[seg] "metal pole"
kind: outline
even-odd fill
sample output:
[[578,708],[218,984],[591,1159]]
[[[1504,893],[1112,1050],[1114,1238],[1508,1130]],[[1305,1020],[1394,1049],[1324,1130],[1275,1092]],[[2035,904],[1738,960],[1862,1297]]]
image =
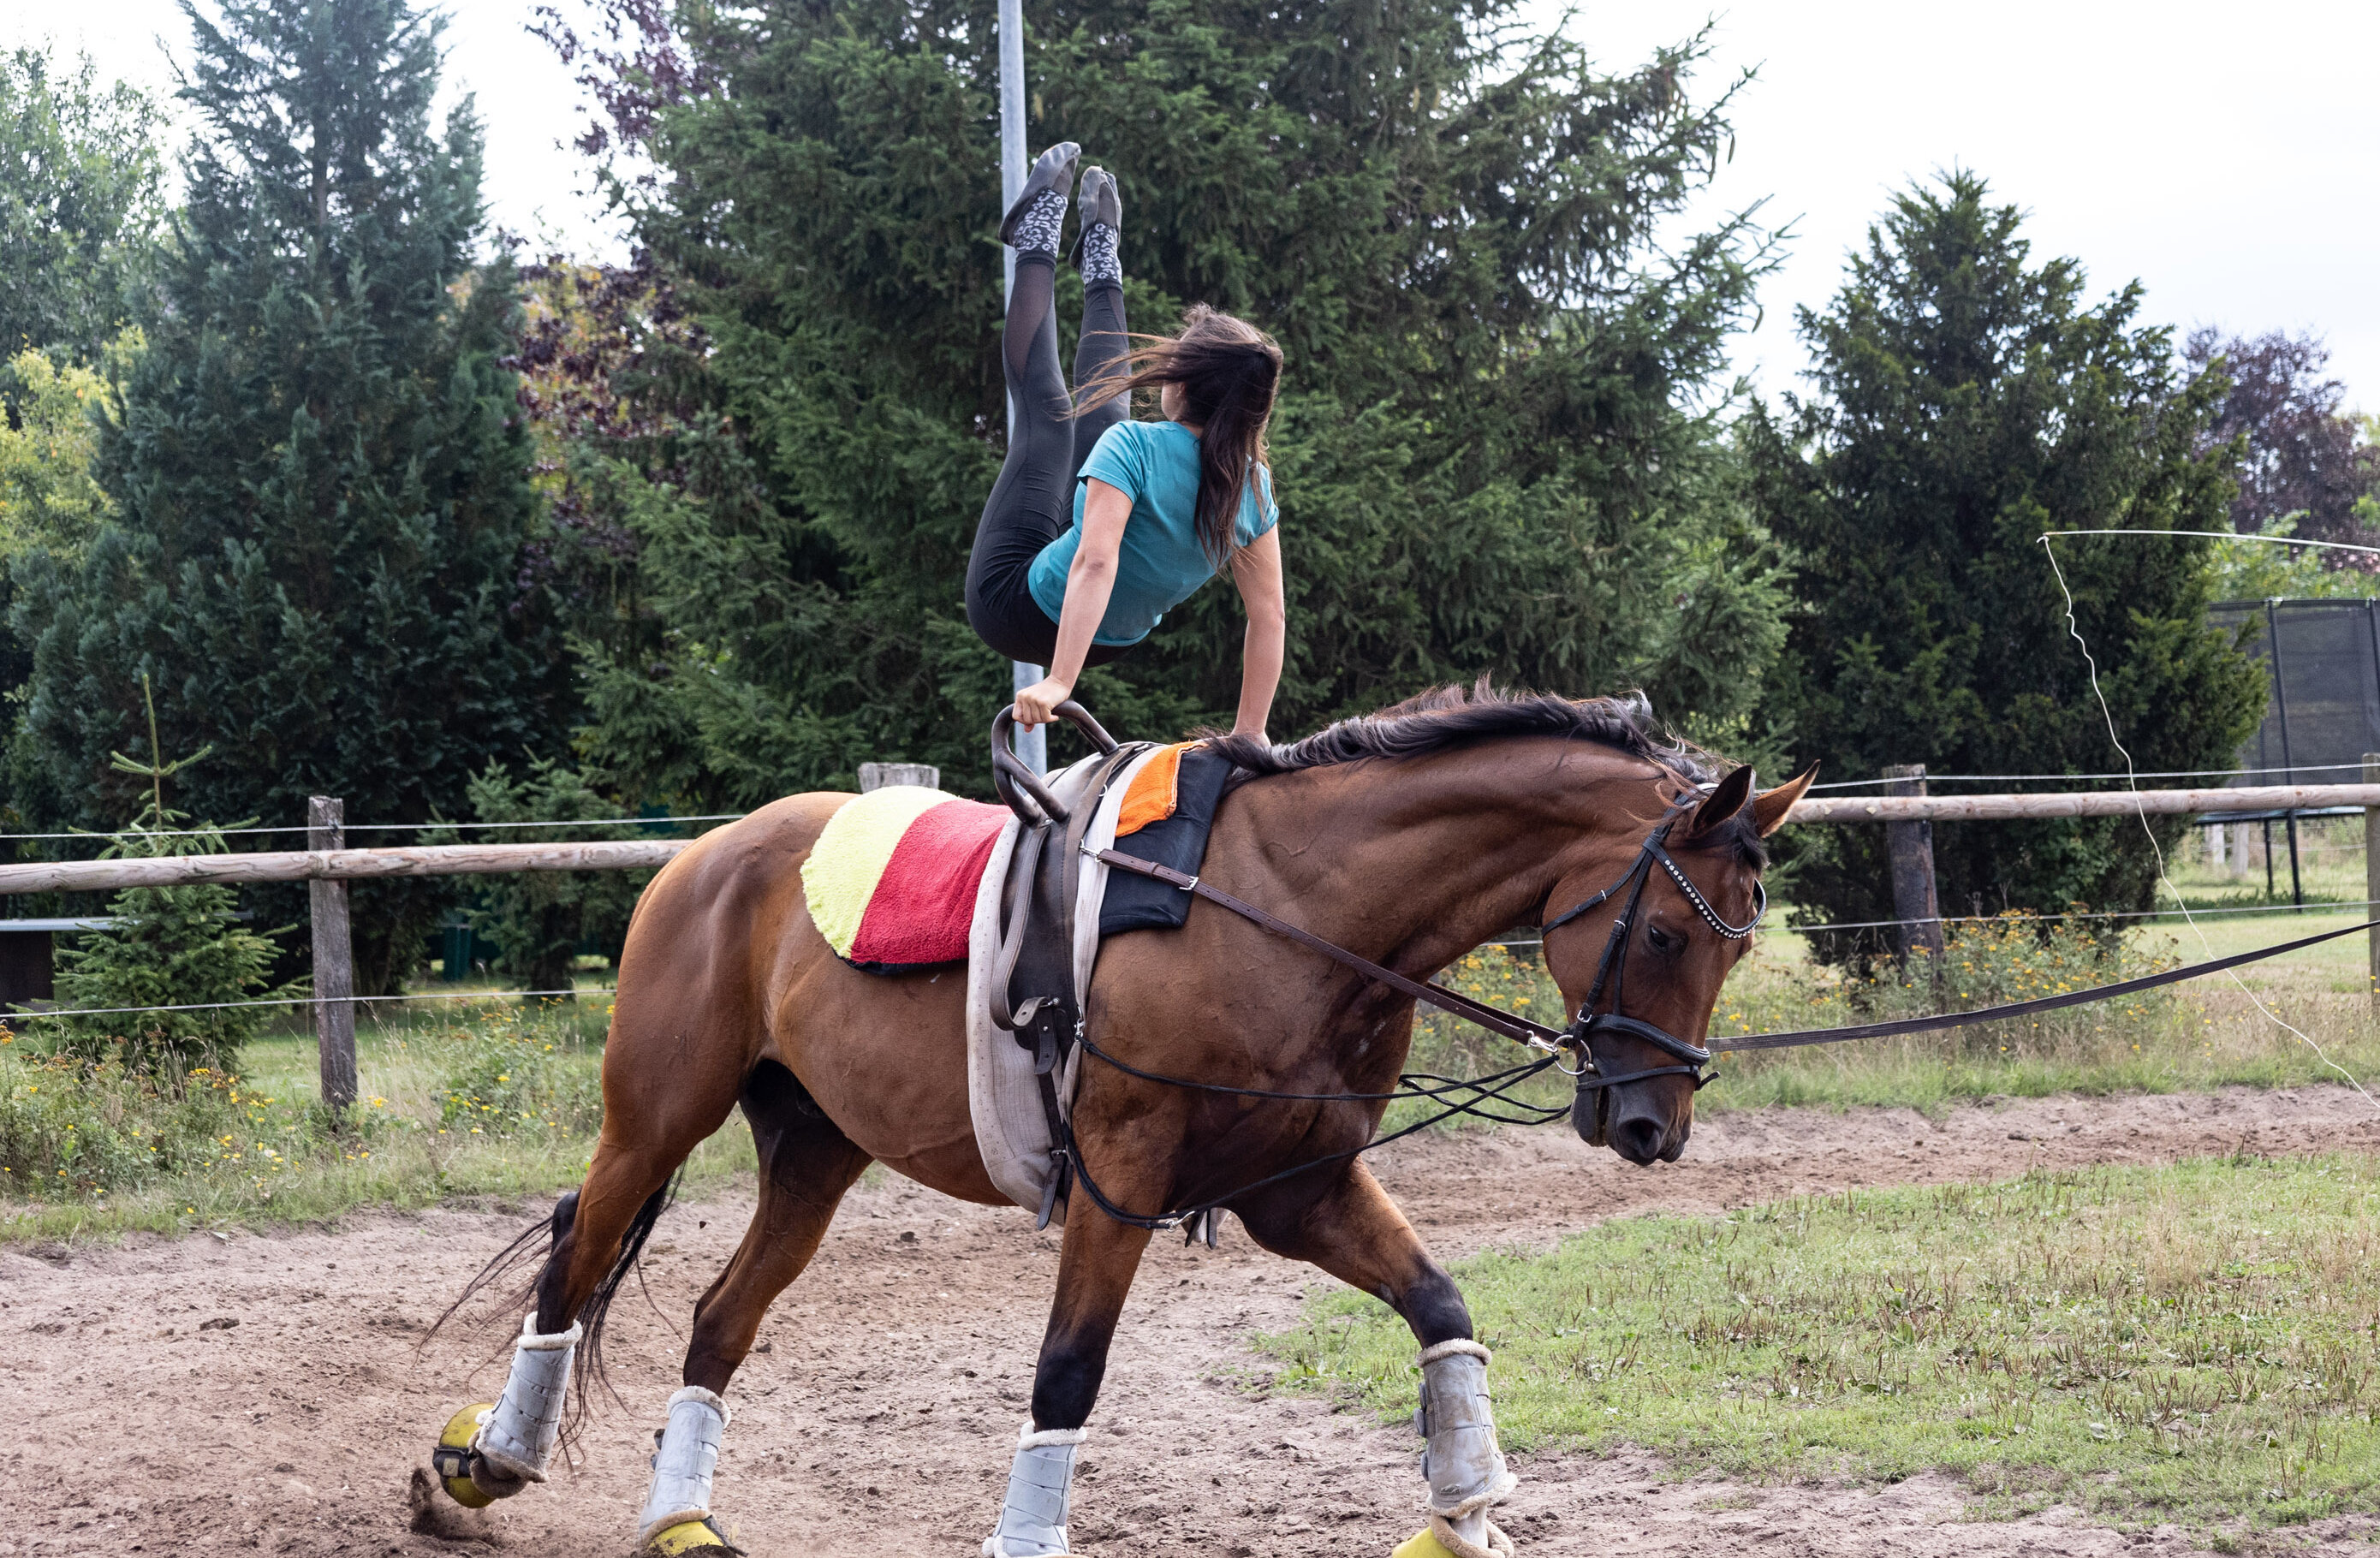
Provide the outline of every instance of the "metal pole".
[[[1001,165],[1003,211],[1014,202],[1021,189],[1028,164],[1026,140],[1022,0],[999,0],[998,15],[1001,135]],[[1047,727],[1019,725],[1012,741],[1015,754],[1038,773],[1047,773]],[[1012,689],[1018,692],[1039,682],[1045,675],[1044,667],[1022,662],[1012,662]],[[1003,304],[1013,291],[1015,260],[1014,250],[1004,250]],[[1009,408],[1010,435],[1014,433],[1014,406]]]
[[[2380,899],[2380,806],[2364,809],[2367,892],[2366,919],[2374,918],[2369,905]],[[2369,969],[2374,1008],[2380,1008],[2380,927],[2369,931]],[[2363,757],[2363,773],[2368,783],[2380,773],[2380,753],[2365,753]]]
[[[2284,665],[2277,631],[2277,600],[2267,599],[2266,607],[2273,688],[2279,719],[2285,781],[2295,784]],[[2298,830],[2296,814],[2292,809],[2284,820],[2291,866],[2293,903],[2301,908],[2303,904],[2300,868]],[[2268,880],[2272,870],[2268,856]]]

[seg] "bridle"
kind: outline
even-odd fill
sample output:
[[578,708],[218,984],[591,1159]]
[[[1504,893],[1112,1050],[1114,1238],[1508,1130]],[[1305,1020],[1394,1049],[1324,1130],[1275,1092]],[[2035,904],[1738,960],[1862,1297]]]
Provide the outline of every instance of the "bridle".
[[[1541,934],[1546,937],[1625,892],[1625,903],[1612,925],[1592,984],[1575,1016],[1556,1041],[1577,1056],[1575,1117],[1582,1121],[1588,1094],[1595,1094],[1594,1128],[1585,1138],[1596,1146],[1605,1141],[1609,1088],[1673,1074],[1691,1077],[1697,1091],[1715,1077],[1705,1070],[1713,1058],[1710,1050],[1679,1038],[1654,1024],[1621,1012],[1627,951],[1646,886],[1658,864],[1705,923],[1724,940],[1741,941],[1754,933],[1767,909],[1765,887],[1755,878],[1754,914],[1744,925],[1731,925],[1717,911],[1666,849],[1666,838],[1683,808],[1682,804],[1646,836],[1628,871],[1617,882],[1544,922]],[[1598,1035],[1626,1037],[1644,1042],[1682,1063],[1610,1075],[1595,1057],[1594,1041]],[[1608,987],[1610,1004],[1601,1006]]]

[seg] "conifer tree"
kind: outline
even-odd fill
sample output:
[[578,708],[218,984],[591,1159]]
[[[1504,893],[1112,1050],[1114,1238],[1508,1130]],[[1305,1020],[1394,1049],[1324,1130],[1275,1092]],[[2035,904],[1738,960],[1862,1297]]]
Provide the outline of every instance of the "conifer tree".
[[[1521,41],[1514,6],[1496,0],[1330,0],[1289,6],[1242,0],[1034,0],[1026,6],[1030,142],[1073,139],[1123,181],[1127,295],[1135,329],[1171,329],[1192,300],[1239,311],[1280,337],[1289,359],[1273,439],[1290,596],[1290,662],[1273,723],[1281,735],[1478,672],[1573,694],[1645,685],[1668,716],[1740,717],[1781,636],[1782,597],[1709,425],[1728,332],[1749,315],[1761,235],[1733,219],[1659,250],[1653,235],[1728,152],[1727,92],[1689,93],[1697,42],[1611,74],[1572,40]],[[594,654],[589,747],[630,790],[712,807],[849,779],[861,759],[935,761],[953,785],[984,784],[984,724],[1008,688],[1008,667],[972,637],[960,603],[966,549],[1003,449],[996,55],[990,4],[903,0],[726,8],[612,0],[617,54],[561,37],[610,112],[589,146],[634,141],[666,176],[622,187],[674,310],[622,322],[640,349],[611,365],[630,412],[594,430],[571,480],[637,539],[639,600],[661,631]],[[1148,645],[1084,680],[1081,696],[1116,730],[1160,736],[1228,714],[1237,689],[1241,609],[1229,585],[1210,586],[1168,616]],[[1057,306],[1068,354],[1080,292],[1066,267]]]
[[[1992,203],[1983,178],[1957,171],[1897,196],[1827,310],[1800,312],[1815,395],[1752,420],[1749,440],[1764,518],[1798,557],[1800,600],[1767,713],[1799,761],[1822,761],[1829,779],[1873,779],[1888,764],[1922,762],[1939,774],[2100,773],[2122,768],[2040,535],[2085,529],[2226,530],[2229,451],[2203,437],[2223,386],[2219,374],[2179,371],[2168,330],[2139,326],[2137,283],[2093,305],[2075,261],[2033,262],[2017,208]],[[2141,772],[2225,768],[2263,712],[2263,674],[2205,616],[2213,593],[2213,542],[2183,537],[2080,537],[2053,542],[2118,733]],[[1934,850],[1944,912],[2143,908],[2155,886],[2155,860],[2136,819],[1934,827]],[[1892,911],[1882,828],[1805,829],[1789,838],[1804,922],[1888,919]],[[2160,819],[2159,838],[2168,845],[2183,820]]]
[[[19,564],[17,623],[34,644],[34,671],[20,738],[74,822],[120,815],[124,797],[105,754],[142,750],[138,676],[153,672],[166,746],[218,752],[186,785],[190,811],[300,823],[309,794],[340,795],[355,822],[413,822],[462,814],[468,781],[492,753],[552,749],[564,712],[562,655],[541,596],[519,584],[519,562],[537,513],[505,353],[519,303],[508,264],[479,262],[480,134],[468,102],[433,126],[441,21],[413,0],[225,0],[211,13],[188,4],[196,56],[185,92],[200,123],[184,160],[188,201],[175,224],[140,355],[103,442],[99,472],[118,511],[76,563],[36,555]],[[356,892],[358,985],[385,991],[417,950],[442,888],[390,884]]]
[[[108,902],[108,923],[81,934],[57,955],[59,1006],[93,1015],[44,1017],[33,1026],[53,1050],[91,1064],[115,1061],[181,1096],[193,1071],[204,1065],[220,1074],[234,1067],[242,1046],[263,1027],[272,1003],[295,999],[298,987],[268,988],[283,930],[261,935],[240,922],[235,890],[218,883],[122,888]],[[142,688],[152,757],[139,763],[121,753],[111,754],[112,768],[149,782],[148,802],[133,822],[109,838],[101,859],[221,854],[227,848],[223,827],[192,820],[164,803],[164,785],[210,756],[206,748],[173,761],[161,759],[152,688],[144,676]]]

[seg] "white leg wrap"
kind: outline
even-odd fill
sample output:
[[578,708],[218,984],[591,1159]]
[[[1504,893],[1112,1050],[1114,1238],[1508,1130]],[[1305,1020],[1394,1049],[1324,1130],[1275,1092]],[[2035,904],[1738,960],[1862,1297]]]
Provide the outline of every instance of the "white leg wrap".
[[1488,1518],[1488,1510],[1512,1492],[1518,1479],[1508,1468],[1497,1440],[1485,1375],[1490,1351],[1474,1341],[1453,1339],[1425,1349],[1421,1355],[1423,1380],[1418,1425],[1427,1440],[1422,1468],[1427,1487],[1432,1532],[1454,1558],[1511,1558],[1512,1540]]
[[982,1543],[982,1558],[1044,1558],[1070,1553],[1067,1527],[1072,1475],[1077,1449],[1086,1437],[1086,1430],[1036,1430],[1029,1421],[1021,1428],[1001,1516],[994,1533]]
[[686,1387],[674,1394],[669,1402],[668,1418],[651,1462],[654,1475],[649,1500],[639,1519],[639,1543],[675,1525],[708,1517],[714,1473],[728,1418],[726,1405],[716,1394],[698,1387]]
[[577,1345],[581,1338],[582,1327],[574,1323],[567,1331],[545,1336],[536,1333],[534,1314],[526,1318],[506,1384],[496,1405],[482,1417],[471,1447],[503,1477],[526,1481],[543,1481],[557,1439]]

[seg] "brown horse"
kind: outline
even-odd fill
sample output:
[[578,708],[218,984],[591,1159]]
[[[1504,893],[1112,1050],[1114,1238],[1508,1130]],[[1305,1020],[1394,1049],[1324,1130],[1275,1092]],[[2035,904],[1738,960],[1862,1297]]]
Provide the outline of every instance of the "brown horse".
[[[1004,1204],[979,1155],[969,1113],[963,980],[862,973],[835,957],[805,911],[800,868],[823,825],[850,796],[813,792],[783,799],[696,841],[645,890],[627,937],[603,1071],[604,1124],[584,1186],[560,1207],[511,1382],[466,1454],[440,1463],[459,1494],[505,1495],[543,1476],[576,1342],[597,1330],[684,1160],[741,1104],[760,1159],[758,1209],[739,1249],[699,1302],[641,1537],[665,1552],[722,1544],[707,1515],[727,1388],[771,1302],[810,1261],[844,1194],[871,1161],[966,1201]],[[1668,820],[1670,855],[1720,916],[1752,919],[1763,846],[1809,780],[1755,795],[1749,768],[1717,778],[1701,753],[1657,740],[1643,701],[1505,695],[1441,689],[1281,749],[1232,737],[1220,743],[1245,773],[1219,808],[1203,871],[1208,882],[1406,976],[1424,980],[1504,928],[1544,920],[1626,874],[1649,831]],[[1368,1141],[1385,1104],[1241,1097],[1146,1081],[1086,1057],[1072,1117],[1083,1165],[1113,1205],[1148,1214],[1213,1202],[1229,1209],[1267,1250],[1316,1266],[1399,1310],[1423,1347],[1433,1528],[1401,1552],[1510,1551],[1485,1511],[1509,1486],[1486,1408],[1484,1365],[1461,1294],[1357,1157],[1339,1157],[1243,1195],[1234,1189]],[[1101,949],[1084,1016],[1099,1049],[1142,1069],[1244,1089],[1310,1093],[1388,1091],[1407,1057],[1415,1003],[1208,902],[1194,902],[1181,930],[1123,934]],[[1071,1460],[1099,1392],[1111,1335],[1149,1235],[1075,1196],[1064,1226],[1060,1276],[993,1554],[1062,1553]],[[1716,935],[1674,882],[1654,870],[1619,957],[1628,1016],[1698,1041],[1744,942]],[[1605,1139],[1638,1164],[1677,1157],[1692,1126],[1693,1080],[1669,1073],[1609,1089]],[[1544,954],[1568,1004],[1585,1000],[1622,906],[1618,898],[1548,934]],[[1597,1041],[1605,1071],[1661,1068],[1671,1057],[1628,1036]]]

